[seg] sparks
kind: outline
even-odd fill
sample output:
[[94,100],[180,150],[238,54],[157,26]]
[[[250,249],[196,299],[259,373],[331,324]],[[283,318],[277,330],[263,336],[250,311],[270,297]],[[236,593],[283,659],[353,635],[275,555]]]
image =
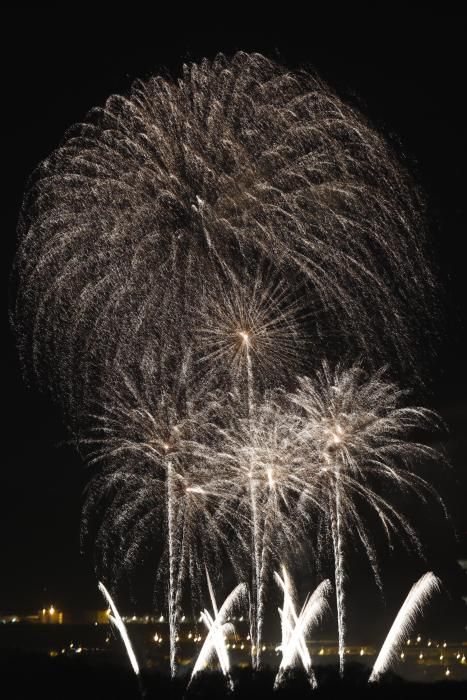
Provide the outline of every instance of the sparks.
[[[19,238],[14,273],[18,288],[11,312],[23,368],[60,406],[89,472],[82,526],[83,542],[93,542],[98,573],[116,583],[143,561],[142,552],[163,532],[154,593],[168,620],[171,676],[177,671],[181,609],[185,600],[200,610],[205,568],[214,565],[237,581],[249,580],[252,666],[261,666],[265,612],[273,569],[305,550],[303,561],[332,558],[336,597],[340,673],[345,665],[347,548],[351,537],[361,543],[380,586],[378,559],[363,512],[375,512],[389,541],[397,535],[419,548],[420,542],[413,525],[389,500],[391,487],[436,497],[434,489],[412,470],[412,461],[437,455],[434,450],[411,439],[414,430],[432,427],[438,419],[426,409],[404,406],[405,394],[377,368],[389,363],[393,372],[420,381],[418,346],[430,346],[428,330],[436,328],[436,285],[429,261],[416,189],[383,138],[319,79],[290,71],[258,54],[239,53],[185,66],[178,81],[155,76],[135,83],[127,97],[114,95],[71,131],[30,180],[19,219]],[[309,599],[297,617],[283,574],[283,670],[299,658],[311,675],[304,639],[316,611]],[[212,614],[204,607],[201,616],[208,631],[200,660],[216,653],[223,672],[228,673],[224,627],[211,594]],[[357,364],[343,370],[337,363],[350,352],[365,359],[366,373]],[[136,664],[123,623],[110,600],[114,622]]]
[[[396,657],[398,652],[398,647],[403,637],[409,632],[417,617],[433,594],[440,590],[441,582],[432,572],[428,572],[421,577],[412,587],[397,615],[375,662],[369,681],[371,683],[379,680],[381,675],[388,669]],[[400,658],[404,658],[403,653]]]
[[278,688],[281,684],[286,670],[296,665],[297,658],[299,657],[308,677],[311,687],[316,689],[317,683],[312,667],[312,663],[306,642],[306,636],[322,617],[327,606],[327,599],[331,586],[328,580],[322,582],[310,597],[308,597],[298,617],[294,605],[291,581],[284,566],[282,579],[276,571],[273,575],[283,592],[284,599],[283,608],[279,609],[282,629],[282,642],[281,647],[282,657],[278,672],[276,676],[274,687]]
[[234,686],[230,673],[230,664],[226,641],[227,636],[235,631],[233,625],[228,619],[234,608],[245,601],[247,596],[247,589],[245,584],[239,584],[227,597],[220,609],[218,610],[209,574],[206,572],[207,581],[214,615],[210,614],[206,609],[201,613],[201,618],[207,628],[208,632],[193,669],[191,676],[190,683],[198,673],[206,668],[215,653],[218,659],[222,672],[228,680],[229,685],[232,691]]
[[116,627],[119,632],[125,647],[130,663],[135,674],[138,676],[140,672],[138,663],[124,623],[112,598],[103,583],[99,582],[98,585],[99,589],[105,598],[111,609],[112,613],[109,617],[110,622]]

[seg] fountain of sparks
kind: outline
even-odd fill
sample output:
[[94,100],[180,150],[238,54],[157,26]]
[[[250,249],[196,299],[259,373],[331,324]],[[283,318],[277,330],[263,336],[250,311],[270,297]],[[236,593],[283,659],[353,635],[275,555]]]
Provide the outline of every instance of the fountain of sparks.
[[287,552],[297,551],[311,528],[314,514],[321,506],[314,490],[314,484],[307,481],[308,472],[297,450],[296,438],[300,425],[299,421],[276,402],[273,394],[256,406],[249,417],[236,418],[230,426],[221,429],[215,441],[216,448],[208,459],[214,468],[222,469],[229,487],[229,496],[235,505],[235,527],[248,533],[250,544],[246,552],[252,563],[254,585],[251,592],[250,633],[252,644],[252,662],[255,667],[259,665],[263,643],[262,634],[266,595],[273,568]]
[[230,662],[225,640],[234,630],[233,624],[227,621],[233,610],[247,599],[247,588],[245,584],[238,584],[225,600],[220,609],[218,610],[209,574],[206,570],[207,582],[212,605],[213,615],[206,609],[202,610],[201,617],[208,631],[207,635],[193,669],[190,680],[189,685],[198,673],[206,669],[211,662],[212,658],[216,655],[222,671],[228,682],[230,689],[234,689],[233,679],[230,674]]
[[317,688],[317,682],[312,666],[312,661],[308,649],[306,640],[313,627],[319,622],[328,607],[327,598],[332,587],[328,579],[323,581],[305,602],[298,617],[296,611],[291,582],[287,570],[283,566],[282,577],[274,571],[275,578],[283,593],[283,606],[279,611],[281,621],[282,639],[280,648],[282,653],[282,659],[275,679],[274,688],[279,687],[283,682],[284,676],[287,670],[297,665],[299,658],[307,675],[312,688]]
[[132,668],[135,674],[139,679],[140,671],[139,666],[124,623],[112,598],[103,583],[99,581],[98,587],[109,605],[112,612],[109,616],[109,620],[117,629],[121,637]]
[[403,638],[409,634],[416,619],[421,613],[427,603],[434,593],[439,591],[441,586],[441,580],[431,572],[427,572],[413,585],[408,595],[400,609],[386,638],[376,660],[369,678],[370,683],[378,681],[383,673],[388,669],[395,660],[399,646]]

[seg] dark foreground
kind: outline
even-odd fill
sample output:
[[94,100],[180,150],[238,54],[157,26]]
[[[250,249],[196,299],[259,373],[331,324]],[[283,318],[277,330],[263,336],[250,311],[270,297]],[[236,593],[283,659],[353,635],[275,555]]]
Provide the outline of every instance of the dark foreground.
[[187,675],[171,681],[159,672],[143,671],[139,684],[137,678],[120,665],[98,664],[91,660],[66,658],[51,659],[46,656],[15,653],[11,655],[3,655],[0,664],[0,697],[5,700],[25,700],[39,697],[56,700],[80,698],[84,700],[127,700],[142,698],[164,700],[192,699],[221,700],[225,698],[262,700],[268,698],[279,700],[291,698],[298,699],[312,697],[316,700],[324,698],[351,697],[358,694],[358,698],[396,698],[400,700],[418,698],[426,700],[430,698],[467,698],[467,682],[451,680],[428,684],[408,682],[389,674],[377,685],[367,685],[368,670],[357,664],[347,666],[345,681],[340,681],[335,668],[323,666],[316,669],[319,687],[312,692],[305,676],[298,671],[291,675],[284,686],[273,692],[274,672],[267,669],[254,675],[250,669],[234,669],[232,673],[235,684],[234,692],[230,692],[222,675],[213,672],[200,675],[187,690]]

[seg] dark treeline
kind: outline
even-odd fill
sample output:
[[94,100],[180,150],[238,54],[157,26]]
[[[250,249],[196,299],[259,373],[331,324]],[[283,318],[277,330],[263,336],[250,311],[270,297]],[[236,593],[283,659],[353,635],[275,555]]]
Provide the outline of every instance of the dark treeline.
[[249,669],[234,669],[232,673],[235,684],[235,691],[230,691],[223,676],[215,672],[202,674],[187,688],[188,674],[172,680],[159,672],[144,671],[139,684],[136,677],[120,665],[105,664],[96,659],[51,658],[37,654],[31,655],[12,652],[0,658],[0,696],[6,700],[28,700],[39,696],[52,700],[71,700],[81,698],[88,700],[129,700],[141,698],[159,700],[240,700],[245,698],[282,700],[308,698],[319,700],[327,698],[352,697],[378,699],[395,698],[399,700],[441,698],[446,699],[467,697],[467,681],[448,680],[431,683],[417,683],[405,681],[395,675],[387,674],[380,684],[367,685],[368,669],[358,664],[346,666],[345,681],[340,681],[336,667],[320,666],[316,670],[319,686],[317,690],[312,690],[305,675],[298,670],[291,673],[284,685],[277,690],[273,689],[275,672],[269,669],[254,673]]

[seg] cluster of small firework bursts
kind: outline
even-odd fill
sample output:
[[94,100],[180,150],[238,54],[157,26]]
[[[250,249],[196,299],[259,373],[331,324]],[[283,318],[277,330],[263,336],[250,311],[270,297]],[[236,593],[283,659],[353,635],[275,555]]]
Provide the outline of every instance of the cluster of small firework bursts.
[[[178,620],[183,596],[202,599],[206,568],[217,576],[230,565],[241,583],[248,579],[253,666],[260,666],[265,605],[273,570],[283,562],[290,566],[299,550],[326,566],[331,551],[336,594],[341,671],[344,661],[346,540],[352,535],[362,543],[379,583],[377,558],[360,505],[363,501],[375,511],[388,538],[403,535],[418,546],[415,530],[382,493],[385,482],[423,497],[434,490],[410,469],[414,459],[434,457],[433,449],[410,440],[414,429],[431,428],[436,417],[425,409],[404,407],[404,393],[389,379],[391,370],[414,372],[418,331],[434,318],[436,291],[426,258],[415,190],[383,140],[350,108],[314,77],[289,72],[261,56],[241,54],[187,67],[178,83],[158,78],[136,83],[128,97],[114,96],[68,133],[63,145],[39,166],[30,183],[21,216],[15,273],[19,284],[13,317],[25,370],[60,401],[86,462],[94,467],[83,512],[83,533],[94,533],[97,565],[115,589],[120,573],[140,563],[142,549],[165,526],[157,583],[168,599],[172,674],[176,669]],[[299,657],[307,670],[312,668],[302,640],[314,605],[296,615],[284,573],[283,669]],[[227,669],[222,621],[203,610],[210,637],[222,669]],[[345,367],[337,361],[350,353],[355,356]]]

